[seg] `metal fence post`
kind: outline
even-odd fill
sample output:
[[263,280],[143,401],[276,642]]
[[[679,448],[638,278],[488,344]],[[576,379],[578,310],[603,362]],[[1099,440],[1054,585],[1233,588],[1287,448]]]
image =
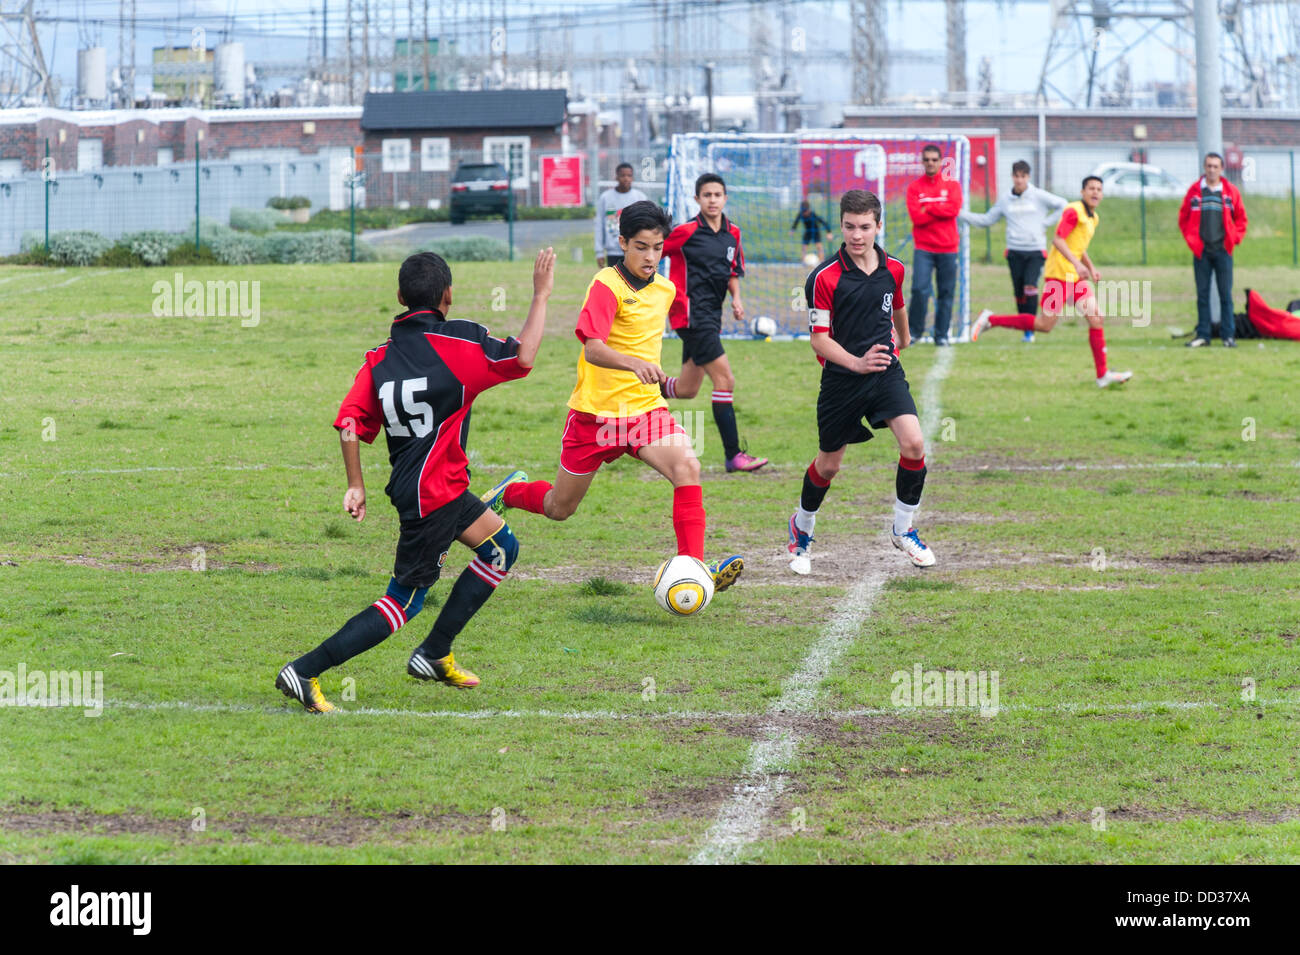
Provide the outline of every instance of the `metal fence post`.
[[1295,151],[1291,150],[1289,154],[1290,158],[1290,184],[1291,214],[1293,257],[1293,265],[1300,264],[1300,257],[1297,240],[1296,186],[1295,182]]
[[199,141],[197,135],[194,143],[195,157],[195,237],[194,241],[195,251],[198,254],[200,247],[200,177],[199,154]]
[[[45,165],[43,170],[45,182],[45,255],[49,255],[49,136],[45,136]],[[1295,204],[1295,186],[1291,186],[1292,204]],[[1295,167],[1295,158],[1293,155],[1291,163],[1293,170]],[[1292,182],[1296,178],[1292,174]],[[1296,229],[1291,229],[1293,234]]]

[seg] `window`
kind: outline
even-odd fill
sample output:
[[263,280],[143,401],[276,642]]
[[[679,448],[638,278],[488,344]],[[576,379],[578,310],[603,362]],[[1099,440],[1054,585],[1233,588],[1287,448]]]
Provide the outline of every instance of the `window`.
[[421,170],[425,172],[441,171],[446,172],[450,170],[450,138],[422,138],[421,143]]
[[171,165],[174,161],[174,152],[173,147],[158,147],[157,152],[157,165],[161,166],[166,165]]
[[483,140],[483,162],[498,162],[510,171],[512,189],[528,189],[528,180],[530,137],[524,136],[485,136]]

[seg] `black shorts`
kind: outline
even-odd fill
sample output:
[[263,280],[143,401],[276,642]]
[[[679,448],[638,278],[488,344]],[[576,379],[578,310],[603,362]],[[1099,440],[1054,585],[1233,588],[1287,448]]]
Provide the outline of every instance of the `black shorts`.
[[819,450],[829,453],[837,451],[847,444],[865,442],[873,437],[871,430],[887,427],[887,420],[906,414],[916,415],[917,411],[901,364],[896,359],[885,371],[863,375],[850,374],[824,369],[817,406]]
[[692,361],[698,366],[703,366],[722,357],[725,353],[720,336],[721,323],[720,318],[716,321],[699,322],[693,319],[691,326],[680,328],[676,330],[683,343],[682,348],[682,364],[685,365],[688,360]]
[[469,491],[465,491],[457,498],[420,519],[402,522],[396,552],[393,575],[400,585],[416,588],[429,587],[438,579],[452,542],[489,509],[485,503]]

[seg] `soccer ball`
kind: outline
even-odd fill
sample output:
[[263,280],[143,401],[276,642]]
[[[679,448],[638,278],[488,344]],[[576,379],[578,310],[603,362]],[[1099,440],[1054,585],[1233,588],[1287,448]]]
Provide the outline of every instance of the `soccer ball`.
[[810,252],[804,255],[802,260],[804,265],[809,268],[813,268],[818,264],[818,260],[815,254]]
[[697,558],[684,555],[678,555],[663,562],[657,570],[654,581],[654,596],[659,605],[670,614],[682,616],[696,615],[709,605],[714,592],[714,584],[712,575],[705,564]]
[[751,321],[751,333],[756,337],[761,337],[766,338],[776,333],[777,329],[776,323],[771,317],[765,316],[760,316]]

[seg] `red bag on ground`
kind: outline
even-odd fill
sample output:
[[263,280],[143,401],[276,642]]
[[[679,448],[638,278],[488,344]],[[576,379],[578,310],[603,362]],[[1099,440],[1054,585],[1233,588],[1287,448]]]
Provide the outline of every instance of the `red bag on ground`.
[[[1269,306],[1256,291],[1247,288],[1247,309],[1245,315],[1245,327],[1239,324],[1238,331],[1239,337],[1246,338],[1258,337],[1263,338],[1284,339],[1300,341],[1300,317],[1288,311]],[[1248,327],[1255,334],[1246,334]]]

